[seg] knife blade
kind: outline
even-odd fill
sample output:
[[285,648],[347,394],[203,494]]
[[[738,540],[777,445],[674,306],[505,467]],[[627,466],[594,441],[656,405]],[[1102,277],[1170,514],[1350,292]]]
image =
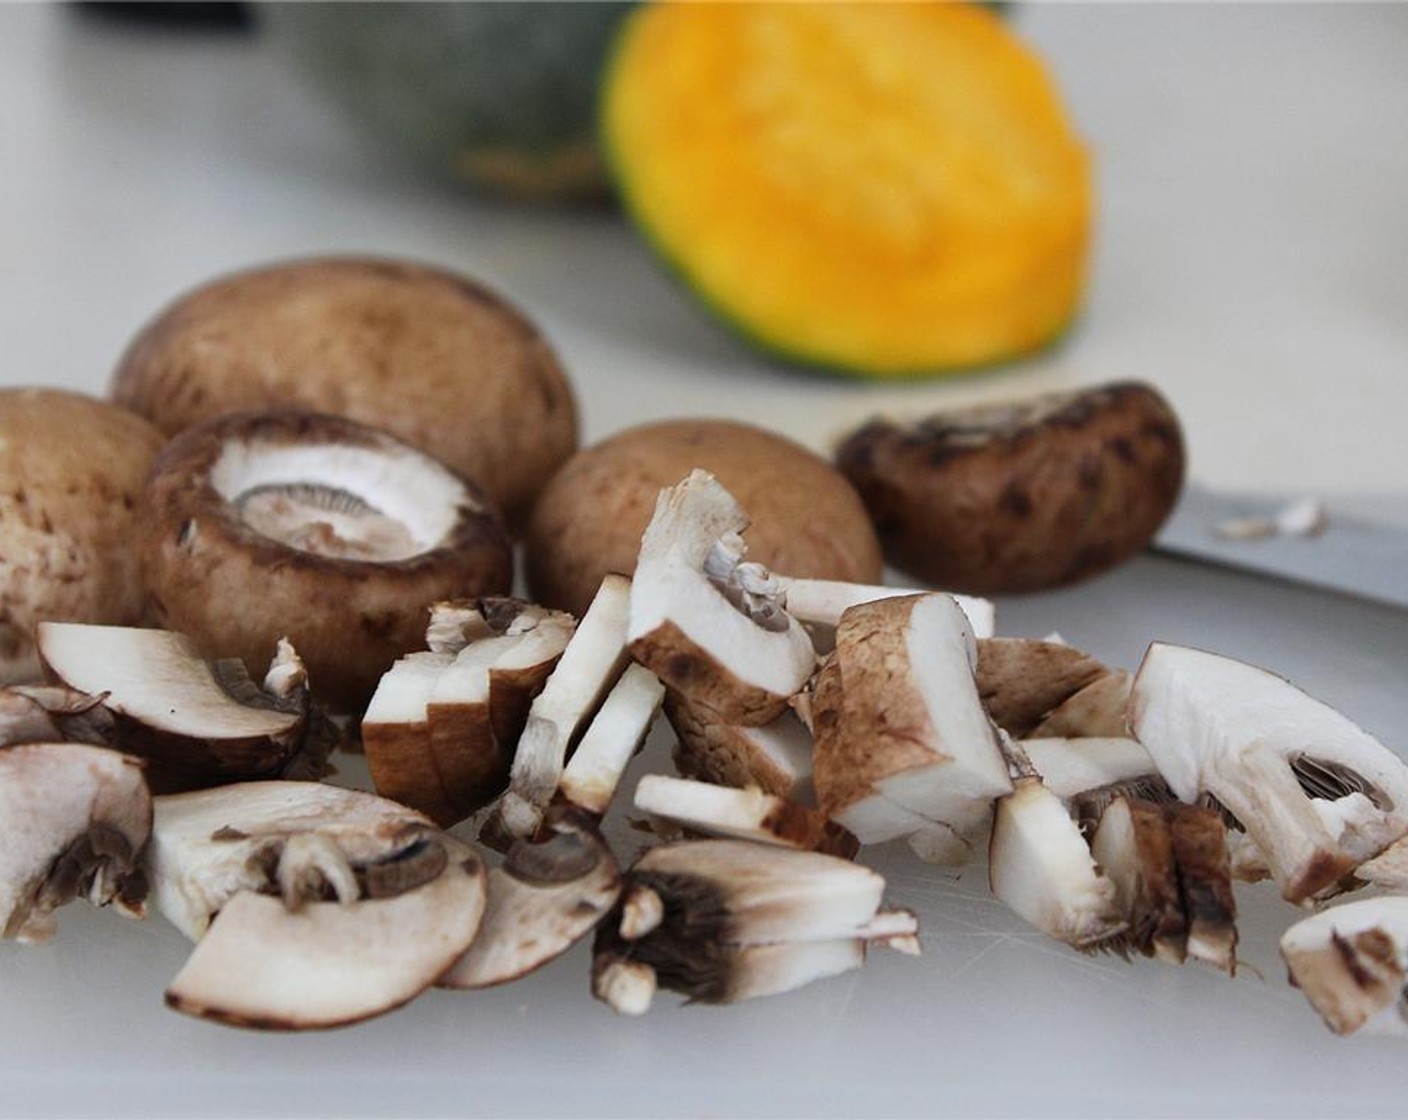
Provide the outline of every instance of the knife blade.
[[[1318,531],[1307,533],[1276,531],[1276,521],[1293,502],[1286,497],[1262,493],[1230,493],[1190,484],[1153,544],[1155,551],[1204,561],[1408,608],[1408,496],[1372,496],[1323,499],[1324,523]],[[1245,528],[1258,523],[1272,527],[1266,535],[1237,537],[1228,531],[1239,524]]]

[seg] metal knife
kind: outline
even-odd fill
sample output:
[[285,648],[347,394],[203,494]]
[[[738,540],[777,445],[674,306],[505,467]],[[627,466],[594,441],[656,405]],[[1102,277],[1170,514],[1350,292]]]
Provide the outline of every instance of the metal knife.
[[1277,522],[1295,502],[1287,496],[1223,492],[1190,484],[1153,544],[1154,551],[1201,560],[1408,608],[1408,494],[1320,498],[1325,518],[1317,532],[1277,531]]

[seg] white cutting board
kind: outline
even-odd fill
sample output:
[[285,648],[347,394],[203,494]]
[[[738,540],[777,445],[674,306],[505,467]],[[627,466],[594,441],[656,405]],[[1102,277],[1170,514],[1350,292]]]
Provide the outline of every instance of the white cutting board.
[[[259,42],[138,35],[80,22],[59,7],[0,6],[0,382],[102,389],[118,353],[142,321],[176,293],[229,267],[309,252],[364,250],[418,256],[481,276],[520,301],[551,334],[578,387],[587,439],[651,417],[707,412],[757,419],[819,448],[876,409],[910,411],[1128,376],[1158,383],[1185,417],[1195,474],[1215,486],[1301,492],[1393,490],[1408,480],[1408,445],[1402,437],[1408,352],[1408,254],[1402,205],[1408,189],[1408,6],[1020,6],[1018,22],[1052,61],[1097,156],[1102,194],[1093,293],[1085,319],[1065,347],[1002,374],[913,387],[868,387],[786,372],[747,353],[668,283],[613,213],[567,214],[493,205],[421,180],[308,97]],[[896,851],[865,854],[890,878],[893,901],[921,912],[925,953],[918,961],[878,951],[863,972],[734,1009],[678,1007],[668,995],[641,1021],[619,1019],[588,997],[583,949],[523,983],[477,995],[432,994],[397,1014],[349,1030],[299,1037],[257,1035],[191,1021],[162,1008],[160,994],[188,949],[159,919],[140,925],[72,906],[50,947],[0,946],[0,1116],[449,1115],[1401,1115],[1406,1051],[1400,1043],[1334,1039],[1285,981],[1273,945],[1293,914],[1266,889],[1241,890],[1244,968],[1233,982],[1203,969],[1082,957],[1040,938],[990,899],[980,870],[954,879]],[[1328,700],[1402,751],[1408,743],[1408,617],[1358,603],[1152,558],[1076,591],[1002,604],[1002,633],[1042,635],[1053,629],[1116,664],[1133,665],[1149,638],[1190,642],[1268,665]]]

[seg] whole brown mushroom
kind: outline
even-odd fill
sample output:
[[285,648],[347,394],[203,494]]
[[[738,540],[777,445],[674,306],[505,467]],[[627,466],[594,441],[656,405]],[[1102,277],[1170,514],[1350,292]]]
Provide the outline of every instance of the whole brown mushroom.
[[222,412],[291,406],[340,415],[387,430],[476,482],[510,521],[525,513],[540,489],[577,446],[577,415],[573,394],[555,354],[539,330],[514,305],[475,281],[445,270],[399,261],[350,257],[285,262],[224,276],[183,295],[141,330],[120,360],[111,385],[112,398],[147,417],[169,436]]
[[883,568],[879,546],[861,501],[847,481],[819,456],[777,433],[743,423],[719,419],[680,419],[630,428],[576,454],[549,483],[532,514],[526,539],[528,583],[539,602],[581,614],[606,573],[632,574],[643,534],[661,489],[675,485],[697,468],[712,472],[751,515],[747,559],[791,576],[876,584]]
[[136,557],[129,547],[136,503],[149,467],[162,443],[162,435],[145,420],[125,409],[78,394],[48,389],[0,389],[0,683],[31,680],[40,676],[32,638],[34,626],[43,619],[129,625],[142,621],[145,598]]
[[943,412],[906,425],[876,418],[850,435],[837,450],[837,465],[862,495],[891,565],[950,591],[982,595],[1038,591],[1086,579],[1123,562],[1145,547],[1172,510],[1182,487],[1186,460],[1180,426],[1170,404],[1149,385],[1126,382],[1015,403]]
[[208,657],[238,657],[251,667],[261,666],[280,637],[289,637],[306,663],[314,696],[341,710],[360,711],[395,658],[422,646],[429,607],[440,600],[507,593],[512,575],[510,545],[496,513],[475,487],[433,459],[380,431],[338,417],[288,410],[226,415],[189,429],[171,441],[158,458],[142,497],[136,543],[156,614],[164,626],[189,635]]

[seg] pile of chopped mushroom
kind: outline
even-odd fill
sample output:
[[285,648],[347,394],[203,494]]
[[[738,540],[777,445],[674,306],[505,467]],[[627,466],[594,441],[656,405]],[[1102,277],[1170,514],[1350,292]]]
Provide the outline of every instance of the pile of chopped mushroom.
[[[197,945],[165,993],[173,1009],[236,1025],[298,1030],[351,1023],[404,1004],[426,988],[473,989],[518,980],[593,935],[591,992],[620,1013],[644,1013],[661,987],[709,1003],[773,994],[859,967],[873,945],[919,953],[916,915],[885,905],[883,878],[860,862],[868,845],[903,838],[927,862],[987,861],[992,892],[1024,920],[1077,950],[1237,968],[1234,882],[1270,878],[1286,901],[1309,908],[1366,885],[1390,894],[1317,912],[1289,930],[1281,946],[1292,977],[1334,1030],[1408,1029],[1408,765],[1348,720],[1268,672],[1211,653],[1154,642],[1135,673],[1108,667],[1057,639],[994,638],[991,603],[947,594],[794,579],[746,560],[747,514],[713,476],[699,470],[661,494],[632,578],[608,575],[581,619],[508,597],[443,602],[432,610],[424,650],[406,654],[381,677],[360,726],[375,795],[304,779],[323,776],[330,735],[296,651],[283,642],[261,684],[167,631],[41,624],[35,646],[55,684],[0,691],[0,816],[8,831],[0,863],[0,927],[8,937],[38,942],[54,930],[54,909],[78,895],[140,918],[147,900]],[[618,800],[622,778],[662,710],[676,733],[676,775],[649,774]],[[607,845],[601,823],[621,799],[644,820],[652,839],[629,862]],[[32,797],[39,782],[63,797]]]

